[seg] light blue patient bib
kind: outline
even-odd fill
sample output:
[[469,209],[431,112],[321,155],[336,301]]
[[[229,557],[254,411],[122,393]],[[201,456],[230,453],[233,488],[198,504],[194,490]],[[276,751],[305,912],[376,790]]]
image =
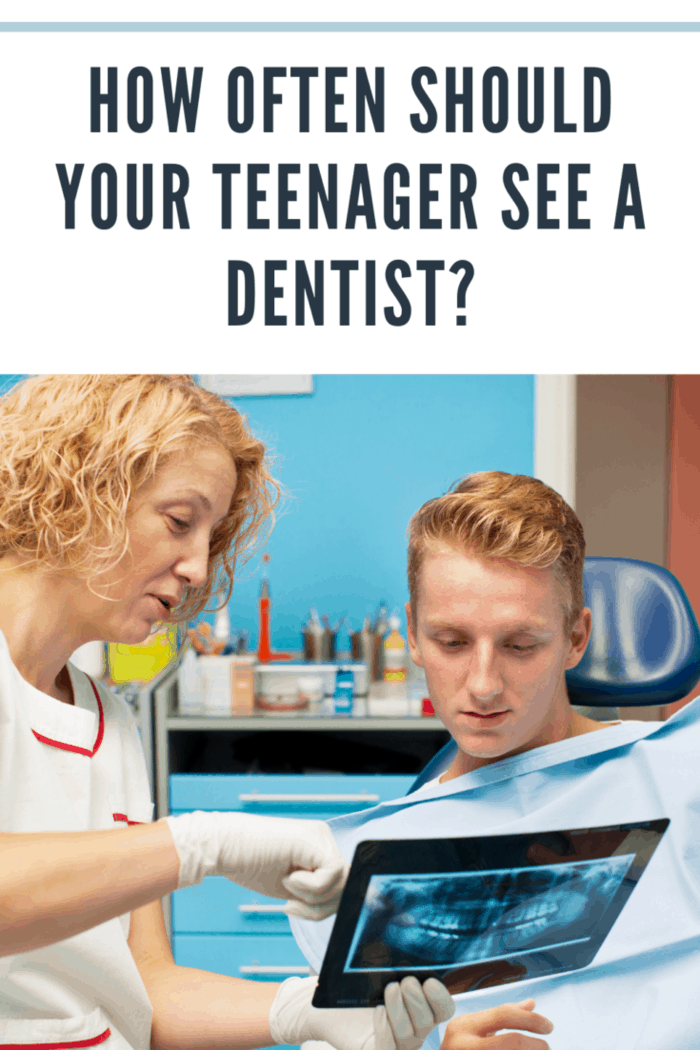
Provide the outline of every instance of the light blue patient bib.
[[[637,886],[590,966],[579,970],[456,995],[457,1013],[472,1012],[531,997],[556,1028],[547,1039],[552,1050],[700,1050],[700,696],[663,723],[625,722],[527,752],[400,799],[329,821],[339,847],[350,861],[357,843],[367,840],[481,836],[591,827],[669,818],[672,822]],[[334,920],[334,916],[321,922],[292,919],[293,932],[310,965],[319,973]],[[438,1050],[444,1025],[425,1041],[426,1050]]]

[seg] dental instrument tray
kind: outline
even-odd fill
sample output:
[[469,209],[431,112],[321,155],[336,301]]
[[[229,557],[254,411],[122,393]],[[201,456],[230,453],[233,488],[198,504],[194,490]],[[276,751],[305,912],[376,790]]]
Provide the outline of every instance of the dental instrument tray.
[[386,984],[412,974],[422,981],[434,975],[454,994],[574,970],[591,963],[635,887],[670,822],[660,819],[641,823],[513,835],[466,838],[366,841],[358,843],[323,964],[312,1005],[323,1008],[353,1008],[381,1004]]

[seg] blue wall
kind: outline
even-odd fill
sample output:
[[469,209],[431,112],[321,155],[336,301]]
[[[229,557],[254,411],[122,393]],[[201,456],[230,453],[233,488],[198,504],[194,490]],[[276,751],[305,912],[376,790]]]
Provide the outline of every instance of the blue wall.
[[[407,598],[405,579],[405,529],[412,514],[425,501],[443,493],[458,476],[478,470],[495,469],[531,474],[533,470],[534,416],[534,380],[532,376],[416,375],[317,375],[313,395],[240,398],[234,402],[249,418],[253,431],[278,453],[277,474],[290,494],[267,547],[272,598],[272,643],[277,648],[301,646],[300,626],[312,603],[335,619],[346,612],[357,627],[382,599],[400,610]],[[259,556],[244,568],[229,606],[233,625],[250,631],[252,647],[257,641],[256,602],[260,583]]]
[[9,391],[15,384],[28,377],[24,374],[0,374],[0,395]]
[[[235,403],[248,416],[253,429],[277,454],[276,472],[289,493],[268,546],[272,600],[272,643],[277,648],[301,646],[300,627],[312,603],[335,619],[346,613],[357,627],[382,599],[400,610],[407,597],[405,578],[405,530],[412,513],[425,501],[444,492],[457,477],[476,470],[496,469],[529,474],[533,472],[534,408],[534,377],[515,375],[317,375],[312,395],[239,398]],[[232,626],[250,631],[250,646],[257,645],[257,600],[260,583],[260,556],[242,569],[230,605]],[[0,390],[6,389],[23,376],[0,376]]]

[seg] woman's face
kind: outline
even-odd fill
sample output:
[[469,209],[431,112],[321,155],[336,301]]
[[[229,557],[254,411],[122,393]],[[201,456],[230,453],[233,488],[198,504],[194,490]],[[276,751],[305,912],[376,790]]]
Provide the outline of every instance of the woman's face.
[[158,470],[154,479],[145,485],[133,498],[127,517],[130,540],[129,552],[108,577],[99,577],[94,588],[106,597],[98,597],[84,584],[81,589],[81,610],[100,640],[137,644],[145,640],[156,623],[168,619],[170,612],[181,600],[186,586],[196,587],[204,584],[207,576],[210,540],[213,530],[227,516],[236,485],[236,470],[229,452],[216,444],[196,448],[193,452],[173,455]]

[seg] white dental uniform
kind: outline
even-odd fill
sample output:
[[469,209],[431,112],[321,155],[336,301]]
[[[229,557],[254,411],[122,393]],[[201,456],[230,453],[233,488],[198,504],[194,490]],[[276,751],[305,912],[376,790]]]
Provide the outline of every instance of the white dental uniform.
[[[11,661],[4,637],[0,632],[0,832],[58,832],[116,828],[152,820],[152,806],[142,748],[136,726],[127,704],[69,664],[75,706],[63,703],[35,689],[23,679]],[[5,1050],[79,1050],[102,1044],[105,1050],[149,1050],[152,1007],[128,946],[129,914],[47,947],[0,958],[0,1049]]]

